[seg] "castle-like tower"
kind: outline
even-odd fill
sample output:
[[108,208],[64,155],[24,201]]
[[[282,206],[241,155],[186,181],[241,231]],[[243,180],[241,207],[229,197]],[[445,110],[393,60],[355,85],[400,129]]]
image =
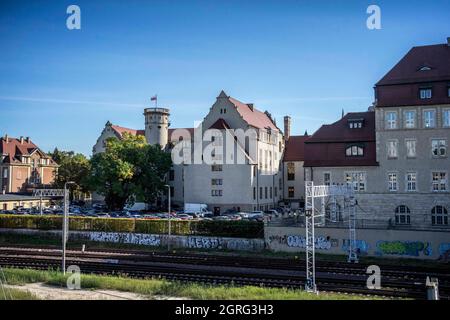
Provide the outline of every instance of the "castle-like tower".
[[166,108],[147,108],[144,110],[145,122],[145,136],[148,144],[159,144],[163,150],[167,146],[168,140],[168,128],[170,124],[169,120],[170,110]]

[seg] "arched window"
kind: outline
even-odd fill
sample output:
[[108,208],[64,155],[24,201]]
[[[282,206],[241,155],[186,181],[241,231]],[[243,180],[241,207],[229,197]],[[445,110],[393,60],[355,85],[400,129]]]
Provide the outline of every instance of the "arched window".
[[438,205],[438,206],[433,207],[431,211],[432,223],[432,225],[448,225],[448,212],[446,208],[442,206]]
[[362,146],[353,145],[346,148],[346,156],[352,157],[363,156],[364,154],[364,150]]
[[401,225],[409,225],[410,223],[410,210],[407,206],[403,205],[399,205],[395,210],[395,223]]

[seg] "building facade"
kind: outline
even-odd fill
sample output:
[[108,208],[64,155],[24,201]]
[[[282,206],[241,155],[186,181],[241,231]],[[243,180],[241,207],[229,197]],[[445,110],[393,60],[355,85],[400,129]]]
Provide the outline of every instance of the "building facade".
[[51,185],[56,175],[58,166],[50,157],[41,150],[27,137],[13,138],[6,135],[1,138],[0,149],[0,171],[1,175],[0,184],[0,189],[2,193],[22,193],[31,192],[33,189]]
[[[360,226],[379,226],[389,228],[429,228],[438,229],[448,227],[448,212],[450,208],[449,176],[450,168],[450,160],[448,156],[448,145],[450,138],[450,42],[446,44],[418,47],[411,49],[400,62],[375,85],[375,103],[367,113],[350,113],[334,124],[321,127],[305,144],[305,158],[306,180],[312,180],[316,184],[351,183],[357,193],[359,222]],[[328,218],[328,224],[339,223]]]

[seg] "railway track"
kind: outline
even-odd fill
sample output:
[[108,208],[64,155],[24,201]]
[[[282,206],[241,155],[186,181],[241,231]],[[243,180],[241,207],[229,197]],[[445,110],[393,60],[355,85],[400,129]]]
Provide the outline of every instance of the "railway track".
[[[67,254],[67,264],[77,264],[84,273],[107,274],[118,274],[139,278],[165,278],[171,280],[217,284],[253,285],[271,287],[303,288],[305,279],[304,268],[304,262],[300,260],[286,259],[262,259],[247,257],[229,257],[216,255],[196,254],[182,254],[117,250],[99,250],[84,252],[69,250]],[[412,268],[408,270],[398,270],[391,266],[385,269],[381,266],[382,274],[382,290],[370,290],[366,288],[366,281],[365,266],[345,263],[328,262],[318,264],[316,268],[316,282],[319,290],[363,294],[424,299],[426,295],[425,288],[425,280],[427,276],[439,277],[441,297],[445,299],[450,299],[450,276],[442,270],[437,270],[422,268]],[[43,270],[60,268],[61,254],[60,250],[45,248],[40,249],[0,247],[0,264],[4,267],[32,268]]]

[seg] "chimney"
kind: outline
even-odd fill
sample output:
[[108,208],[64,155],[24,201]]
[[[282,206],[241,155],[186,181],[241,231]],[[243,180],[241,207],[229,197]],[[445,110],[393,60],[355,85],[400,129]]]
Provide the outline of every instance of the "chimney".
[[23,144],[24,140],[24,137],[22,136],[20,136],[20,144]]
[[450,48],[450,37],[447,37],[447,44]]
[[30,137],[26,137],[26,139],[25,139],[27,143],[30,143]]
[[291,117],[289,116],[285,116],[284,119],[284,137],[286,141],[288,140],[290,136],[291,126]]
[[254,110],[254,104],[252,103],[247,103],[247,105],[253,112]]
[[5,134],[4,139],[7,144],[9,141],[9,139],[8,134]]

